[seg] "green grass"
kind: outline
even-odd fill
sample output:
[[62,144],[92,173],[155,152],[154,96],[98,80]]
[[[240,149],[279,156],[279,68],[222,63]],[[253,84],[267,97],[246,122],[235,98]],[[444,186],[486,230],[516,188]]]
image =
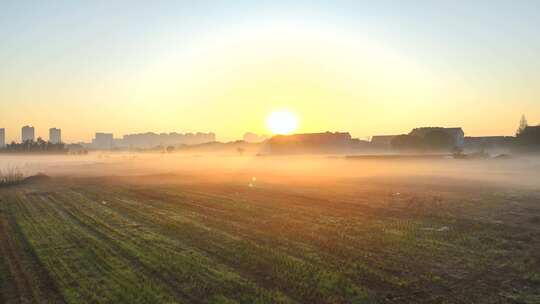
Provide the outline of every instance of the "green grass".
[[497,191],[467,187],[446,188],[399,183],[391,184],[375,181],[351,182],[333,187],[262,185],[252,188],[236,184],[183,183],[149,184],[143,179],[136,181],[114,181],[102,179],[53,179],[45,182],[0,189],[1,248],[0,271],[0,290],[4,290],[0,302],[13,303],[35,302],[72,303],[464,303],[538,303],[540,291],[540,225],[531,219],[540,216],[540,194],[530,191]]

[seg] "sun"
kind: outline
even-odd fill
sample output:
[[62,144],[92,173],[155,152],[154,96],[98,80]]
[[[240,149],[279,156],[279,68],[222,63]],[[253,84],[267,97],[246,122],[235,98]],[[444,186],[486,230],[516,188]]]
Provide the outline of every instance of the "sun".
[[298,125],[298,120],[295,114],[289,111],[276,111],[271,113],[268,117],[266,122],[268,127],[273,134],[289,134],[293,132],[297,129]]

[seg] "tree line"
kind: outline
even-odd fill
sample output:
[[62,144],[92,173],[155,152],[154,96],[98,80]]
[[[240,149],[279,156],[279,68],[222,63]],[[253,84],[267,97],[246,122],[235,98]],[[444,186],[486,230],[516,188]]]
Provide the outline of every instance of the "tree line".
[[0,152],[9,153],[67,153],[68,150],[63,143],[52,143],[48,141],[43,140],[41,137],[36,140],[27,140],[21,143],[12,142],[4,147]]

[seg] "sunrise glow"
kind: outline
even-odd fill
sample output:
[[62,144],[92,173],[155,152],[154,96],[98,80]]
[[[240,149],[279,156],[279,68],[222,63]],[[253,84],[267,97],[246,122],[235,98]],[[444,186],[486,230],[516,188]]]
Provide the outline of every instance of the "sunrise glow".
[[287,111],[277,111],[270,114],[267,119],[267,125],[270,131],[274,134],[290,134],[295,131],[298,127],[298,120],[294,113]]

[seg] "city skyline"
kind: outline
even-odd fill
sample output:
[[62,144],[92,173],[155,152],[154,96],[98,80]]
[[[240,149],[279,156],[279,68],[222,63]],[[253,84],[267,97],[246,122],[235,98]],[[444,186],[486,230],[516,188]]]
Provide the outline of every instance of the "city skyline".
[[338,1],[326,3],[284,2],[265,3],[204,1],[186,4],[170,1],[157,1],[151,6],[126,1],[104,2],[64,2],[6,1],[0,14],[0,60],[4,68],[0,71],[0,111],[7,142],[17,138],[18,127],[32,122],[40,136],[45,138],[50,124],[64,128],[63,139],[68,142],[88,141],[97,130],[122,134],[152,131],[159,133],[171,130],[214,132],[224,141],[239,138],[247,131],[263,134],[270,133],[264,122],[271,113],[285,109],[299,116],[298,132],[348,131],[356,137],[403,132],[417,126],[461,126],[471,135],[513,135],[520,115],[525,113],[531,122],[540,122],[540,59],[540,39],[535,29],[540,28],[540,2],[532,1],[458,1],[450,3],[383,1],[377,4],[363,1]]
[[[0,147],[3,143],[8,144],[12,142],[19,143],[28,140],[35,140],[39,138],[46,140],[52,143],[67,143],[65,144],[79,143],[94,144],[96,140],[102,142],[110,141],[110,144],[98,144],[105,146],[113,146],[113,141],[119,140],[138,141],[142,139],[146,136],[170,136],[174,137],[183,136],[201,136],[207,139],[209,135],[212,140],[202,141],[199,143],[217,141],[224,141],[222,142],[243,140],[247,142],[261,142],[266,139],[270,138],[274,135],[295,135],[339,132],[350,134],[347,130],[333,131],[328,130],[316,132],[297,132],[297,129],[292,129],[291,132],[268,134],[259,134],[248,131],[244,132],[241,137],[228,140],[220,140],[215,132],[186,132],[170,131],[164,132],[144,131],[136,133],[129,133],[119,134],[111,132],[94,132],[92,136],[89,140],[72,141],[63,141],[62,129],[54,127],[48,129],[48,137],[40,136],[33,125],[24,125],[19,130],[19,138],[9,139],[6,135],[6,128],[0,128]],[[522,115],[517,129],[511,135],[501,134],[489,135],[485,136],[483,135],[479,136],[462,132],[465,136],[477,138],[488,137],[511,137],[515,136],[517,131],[521,129],[525,126],[540,126],[540,124],[528,124],[525,115]],[[402,131],[392,134],[375,133],[364,137],[352,137],[358,139],[371,141],[373,137],[384,138],[388,138],[400,135],[407,134],[407,131]],[[449,129],[463,129],[457,125],[452,127],[437,125],[431,126],[415,126],[412,131],[419,129],[440,128]]]
[[48,137],[37,135],[36,128],[32,125],[26,125],[19,128],[19,137],[10,140],[5,136],[6,132],[6,128],[0,128],[0,147],[3,146],[2,143],[8,144],[13,142],[17,143],[21,143],[28,140],[33,141],[37,140],[39,138],[50,142],[54,144],[59,143],[65,143],[69,144],[74,143],[91,143],[100,137],[109,137],[111,138],[104,141],[110,140],[110,141],[122,139],[127,140],[139,140],[145,136],[152,135],[170,137],[176,138],[181,137],[185,137],[189,139],[191,137],[195,138],[200,137],[212,139],[208,141],[215,141],[215,133],[211,132],[206,133],[202,132],[188,132],[182,133],[174,131],[170,132],[155,132],[147,131],[139,133],[116,134],[115,138],[114,133],[106,132],[94,132],[93,136],[90,140],[74,142],[65,142],[62,138],[62,129],[54,127],[48,129]]

